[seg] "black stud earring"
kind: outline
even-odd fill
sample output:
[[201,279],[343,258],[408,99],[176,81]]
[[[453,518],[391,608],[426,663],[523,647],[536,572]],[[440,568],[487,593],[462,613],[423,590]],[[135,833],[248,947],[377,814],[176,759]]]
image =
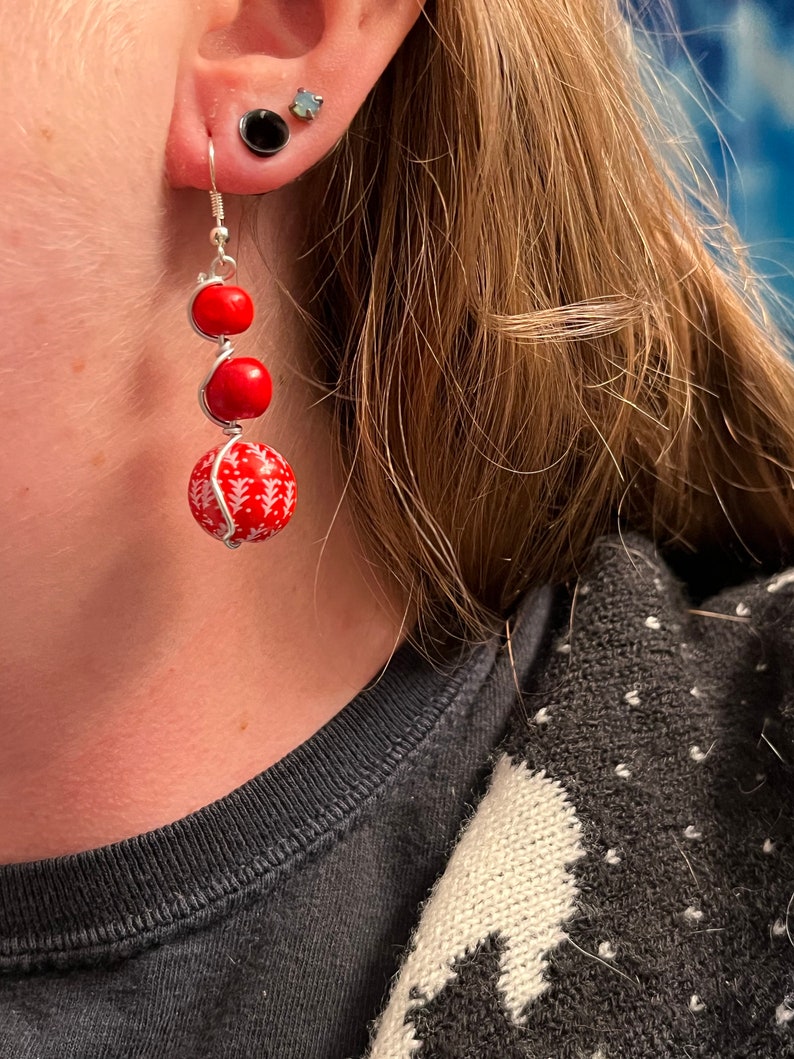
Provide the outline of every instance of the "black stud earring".
[[280,152],[288,143],[290,139],[290,133],[286,122],[277,113],[264,109],[257,109],[246,112],[240,120],[239,129],[242,140],[251,151],[260,156],[269,156]]

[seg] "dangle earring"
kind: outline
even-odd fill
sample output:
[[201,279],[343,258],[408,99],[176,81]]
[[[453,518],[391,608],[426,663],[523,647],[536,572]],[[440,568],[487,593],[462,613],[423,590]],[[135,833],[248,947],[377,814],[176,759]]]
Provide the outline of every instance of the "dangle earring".
[[199,336],[218,344],[216,359],[200,385],[198,395],[200,407],[207,417],[222,429],[229,439],[197,461],[190,478],[188,496],[191,512],[201,528],[234,550],[242,543],[265,540],[284,528],[296,507],[297,488],[293,471],[282,455],[265,444],[240,440],[242,429],[239,420],[259,418],[269,406],[273,387],[266,366],[252,357],[236,357],[228,336],[243,333],[253,322],[253,303],[244,289],[226,283],[236,274],[236,261],[224,251],[230,235],[224,224],[224,206],[215,181],[214,144],[209,138],[210,193],[212,213],[216,223],[209,238],[218,251],[207,273],[201,273],[188,305],[188,321]]

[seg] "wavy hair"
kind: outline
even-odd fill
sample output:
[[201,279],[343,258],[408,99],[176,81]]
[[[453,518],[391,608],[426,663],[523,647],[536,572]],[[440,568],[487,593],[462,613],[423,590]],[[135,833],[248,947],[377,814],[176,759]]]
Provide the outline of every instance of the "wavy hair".
[[451,638],[477,639],[490,634],[530,586],[575,577],[598,535],[630,527],[651,536],[669,553],[722,552],[751,564],[780,563],[794,543],[794,378],[785,335],[769,316],[765,284],[758,279],[698,156],[698,146],[661,75],[637,17],[613,0],[432,0],[333,154],[309,176],[318,207],[307,238],[311,286],[299,299],[316,339],[318,377],[334,407],[349,496],[365,549],[403,584],[418,617],[413,636],[428,650]]

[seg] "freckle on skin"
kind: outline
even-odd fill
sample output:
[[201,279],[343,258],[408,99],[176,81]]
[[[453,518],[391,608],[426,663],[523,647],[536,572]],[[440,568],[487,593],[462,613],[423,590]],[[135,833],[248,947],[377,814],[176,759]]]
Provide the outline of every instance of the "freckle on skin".
[[42,138],[49,141],[53,139],[54,135],[54,131],[51,127],[47,126],[40,126],[39,131]]
[[243,731],[248,727],[248,723],[250,723],[246,720],[245,720],[241,722],[240,726],[240,730]]
[[21,501],[22,500],[26,499],[30,491],[30,487],[26,486],[18,490],[17,495],[17,499]]
[[86,366],[86,362],[84,358],[77,357],[72,360],[72,370],[75,374],[79,374],[83,372]]
[[106,462],[106,457],[103,451],[100,451],[92,457],[91,462],[94,467],[100,467]]

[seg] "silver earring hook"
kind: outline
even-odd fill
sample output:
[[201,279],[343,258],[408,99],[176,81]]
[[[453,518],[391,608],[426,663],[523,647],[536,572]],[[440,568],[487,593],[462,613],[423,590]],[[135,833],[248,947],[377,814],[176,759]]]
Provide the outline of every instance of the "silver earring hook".
[[[224,214],[224,208],[221,194],[217,191],[215,168],[215,154],[214,145],[211,137],[209,137],[209,163],[211,183],[210,197],[211,201],[212,212],[215,219],[217,228],[223,228]],[[226,234],[228,240],[228,231]]]
[[210,235],[210,240],[218,249],[218,261],[221,265],[230,260],[225,253],[224,248],[229,239],[229,232],[224,223],[224,208],[221,193],[217,190],[216,181],[214,144],[211,136],[208,136],[208,150],[211,185],[210,196],[212,213],[216,223]]
[[214,145],[211,135],[209,138],[209,163],[212,191],[217,192],[215,173],[215,156]]

